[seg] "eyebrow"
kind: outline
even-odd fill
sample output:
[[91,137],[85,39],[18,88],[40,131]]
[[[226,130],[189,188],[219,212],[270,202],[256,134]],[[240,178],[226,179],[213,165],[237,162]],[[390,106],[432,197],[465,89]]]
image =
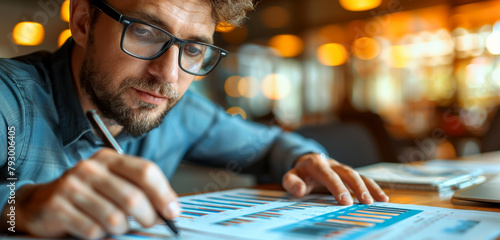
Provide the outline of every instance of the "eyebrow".
[[[133,17],[146,22],[154,25],[163,29],[163,30],[167,29],[171,29],[169,26],[169,24],[165,22],[153,15],[144,11],[136,10],[132,10],[130,11],[126,11],[125,15]],[[192,36],[187,39],[184,40],[190,40],[209,44],[213,44],[213,42],[212,38],[210,38],[203,36]]]

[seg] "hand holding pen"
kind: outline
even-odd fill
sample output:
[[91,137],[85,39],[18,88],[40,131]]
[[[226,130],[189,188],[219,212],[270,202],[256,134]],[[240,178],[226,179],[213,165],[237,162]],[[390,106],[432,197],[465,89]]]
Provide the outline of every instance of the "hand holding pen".
[[128,216],[134,217],[137,222],[146,228],[154,226],[159,215],[168,219],[173,219],[179,215],[180,211],[176,193],[172,190],[167,179],[159,167],[152,162],[138,157],[120,154],[116,151],[108,148],[103,148],[88,159],[82,160],[52,182],[37,184],[28,184],[21,186],[16,192],[16,203],[19,202],[23,207],[16,212],[16,232],[26,233],[35,236],[53,239],[72,235],[78,238],[102,238],[109,234],[125,234],[129,229]]
[[[106,146],[110,148],[115,149],[117,153],[121,155],[124,153],[122,149],[108,130],[105,125],[95,111],[91,109],[87,111],[86,115],[90,122],[93,127],[98,133]],[[165,218],[161,212],[158,212],[158,215],[174,233],[177,237],[179,234],[178,230],[172,221]],[[171,202],[169,205],[169,209],[178,214],[178,206],[170,206],[173,204],[178,204],[175,202]]]

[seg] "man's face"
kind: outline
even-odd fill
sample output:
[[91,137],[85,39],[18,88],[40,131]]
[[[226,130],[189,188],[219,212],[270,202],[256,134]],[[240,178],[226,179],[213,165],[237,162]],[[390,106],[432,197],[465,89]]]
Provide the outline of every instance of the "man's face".
[[[123,52],[120,47],[120,42],[123,29],[123,25],[100,11],[97,20],[91,30],[86,50],[86,54],[80,74],[80,85],[90,97],[91,102],[101,113],[105,117],[124,127],[125,131],[136,136],[141,135],[151,130],[160,124],[169,110],[179,101],[195,77],[185,72],[178,67],[179,45],[173,45],[159,58],[152,60],[142,60],[131,56]],[[215,28],[211,14],[211,7],[198,0],[189,1],[181,0],[154,0],[128,1],[108,0],[108,4],[122,14],[129,17],[133,17],[160,27],[179,38],[188,40],[211,39]]]

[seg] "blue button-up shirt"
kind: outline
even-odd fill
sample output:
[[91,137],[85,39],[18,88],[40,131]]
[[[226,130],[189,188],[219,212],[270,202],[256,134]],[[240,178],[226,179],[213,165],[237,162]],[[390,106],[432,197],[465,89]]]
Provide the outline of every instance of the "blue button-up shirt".
[[[71,73],[71,50],[74,42],[70,39],[55,53],[40,52],[13,59],[0,59],[0,180],[0,208],[6,202],[11,191],[9,184],[15,182],[16,190],[25,184],[49,182],[57,178],[80,161],[88,158],[105,145],[94,135],[81,107]],[[324,152],[323,148],[314,141],[305,139],[296,134],[283,132],[279,128],[265,126],[228,115],[223,109],[203,97],[188,90],[175,107],[169,112],[161,125],[157,128],[139,137],[133,137],[122,132],[116,138],[126,154],[139,156],[154,161],[164,172],[167,177],[171,177],[181,160],[207,165],[221,167],[234,171],[251,168],[255,172],[267,172],[279,179],[301,155],[311,152]]]

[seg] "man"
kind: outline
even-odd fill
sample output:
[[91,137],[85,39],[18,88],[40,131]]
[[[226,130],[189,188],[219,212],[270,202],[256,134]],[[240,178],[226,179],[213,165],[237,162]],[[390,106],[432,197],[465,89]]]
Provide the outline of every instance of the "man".
[[[132,216],[145,227],[153,226],[159,213],[169,220],[177,217],[180,209],[176,195],[165,176],[171,176],[181,159],[201,164],[225,167],[231,170],[255,168],[269,171],[276,176],[282,176],[283,187],[292,195],[301,196],[324,186],[333,194],[340,204],[352,204],[349,187],[361,202],[369,204],[375,200],[388,201],[387,196],[372,180],[362,177],[350,168],[320,154],[324,150],[314,142],[289,133],[230,117],[212,103],[187,90],[196,75],[208,74],[226,52],[210,44],[216,25],[220,20],[236,24],[251,7],[251,1],[169,0],[140,0],[134,1],[104,0],[73,0],[71,4],[70,25],[73,37],[54,54],[38,53],[11,60],[0,60],[0,119],[1,147],[15,145],[14,155],[5,151],[0,152],[3,180],[13,176],[8,171],[15,171],[15,231],[51,238],[70,234],[78,237],[97,238],[109,233],[120,234],[128,230],[127,216]],[[97,110],[127,155],[121,155],[105,147],[93,132],[83,113],[90,109]],[[8,202],[11,190],[3,186],[1,191],[2,217],[6,217],[14,205]],[[6,167],[13,162],[13,168]]]

